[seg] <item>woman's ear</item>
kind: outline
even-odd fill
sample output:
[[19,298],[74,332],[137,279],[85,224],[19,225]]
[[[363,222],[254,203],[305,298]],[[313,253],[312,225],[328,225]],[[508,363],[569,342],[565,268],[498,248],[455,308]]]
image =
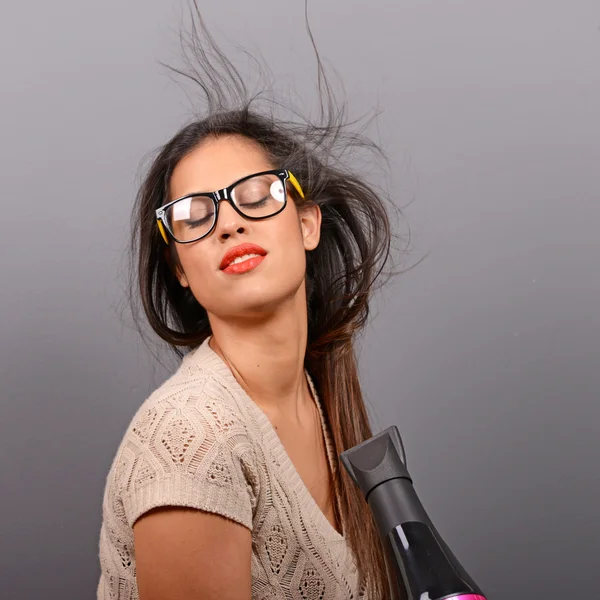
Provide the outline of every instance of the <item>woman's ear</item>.
[[167,247],[165,250],[165,258],[167,263],[175,275],[179,282],[182,287],[189,287],[189,283],[181,266],[178,260],[172,256],[169,248]]
[[320,231],[322,219],[321,209],[317,204],[302,209],[302,210],[299,214],[300,223],[304,246],[307,251],[315,249],[318,245],[320,238]]
[[177,260],[177,264],[175,266],[175,274],[180,283],[181,287],[189,287],[189,283],[185,274],[179,262]]
[[189,287],[189,283],[184,273],[178,269],[178,273],[177,276],[182,287]]

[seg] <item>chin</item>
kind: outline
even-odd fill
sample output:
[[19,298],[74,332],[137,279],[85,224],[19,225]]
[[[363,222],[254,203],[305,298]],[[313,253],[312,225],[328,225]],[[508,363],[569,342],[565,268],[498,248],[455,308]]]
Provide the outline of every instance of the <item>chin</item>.
[[214,312],[224,318],[237,318],[245,316],[266,316],[274,313],[295,298],[299,294],[304,293],[304,287],[289,282],[285,285],[274,286],[253,282],[249,285],[240,285],[239,290],[234,291],[228,296],[227,301],[219,303]]
[[237,305],[238,311],[242,313],[247,312],[271,312],[275,310],[280,306],[284,304],[288,296],[283,289],[266,289],[263,285],[259,288],[246,290],[238,299],[239,301]]

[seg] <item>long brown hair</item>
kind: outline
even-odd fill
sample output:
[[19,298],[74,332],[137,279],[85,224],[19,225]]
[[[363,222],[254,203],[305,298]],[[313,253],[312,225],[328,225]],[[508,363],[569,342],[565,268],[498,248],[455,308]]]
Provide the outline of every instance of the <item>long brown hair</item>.
[[[132,213],[130,257],[130,303],[137,328],[144,338],[140,307],[153,330],[179,358],[203,342],[211,333],[206,310],[196,301],[189,288],[181,287],[174,273],[179,264],[176,249],[168,253],[157,229],[154,210],[168,201],[169,180],[177,163],[207,137],[236,133],[258,143],[274,166],[292,170],[305,192],[305,198],[292,194],[298,209],[318,203],[323,217],[319,246],[307,254],[306,282],[308,311],[308,336],[305,364],[317,387],[332,435],[336,456],[373,435],[360,386],[354,343],[367,321],[372,293],[395,272],[383,270],[391,258],[394,238],[389,210],[402,215],[380,186],[369,185],[349,164],[351,150],[374,151],[382,160],[386,157],[379,147],[362,133],[349,131],[358,121],[348,122],[345,105],[337,103],[325,73],[306,19],[307,28],[317,59],[319,102],[319,116],[311,121],[289,106],[293,119],[274,116],[283,106],[264,91],[250,96],[242,76],[213,40],[195,3],[190,35],[183,47],[187,69],[167,67],[200,87],[204,107],[200,117],[187,124],[156,152],[141,184]],[[387,585],[387,568],[372,515],[360,492],[338,461],[332,480],[332,494],[338,497],[345,538],[356,558],[362,585],[368,585],[370,598],[385,600],[391,597]]]

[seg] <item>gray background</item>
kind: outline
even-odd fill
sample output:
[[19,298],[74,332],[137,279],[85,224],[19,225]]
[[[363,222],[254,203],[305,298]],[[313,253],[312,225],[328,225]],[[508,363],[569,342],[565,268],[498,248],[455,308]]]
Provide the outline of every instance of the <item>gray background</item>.
[[[362,380],[377,431],[395,423],[403,435],[417,491],[443,536],[492,600],[598,598],[600,458],[600,275],[600,3],[593,1],[348,1],[312,1],[310,17],[321,54],[339,71],[355,114],[380,104],[379,135],[394,168],[391,185],[413,231],[413,262],[428,254],[424,262],[395,281],[377,298],[375,315],[360,348]],[[94,598],[98,575],[97,542],[105,477],[124,430],[138,405],[167,375],[120,317],[124,283],[123,258],[130,209],[142,156],[167,139],[190,114],[190,100],[156,62],[177,58],[181,3],[166,0],[38,1],[4,4],[0,10],[2,238],[0,270],[0,487],[0,597],[14,599]],[[253,52],[259,47],[274,73],[293,81],[311,103],[315,63],[303,25],[303,2],[204,2],[207,22]]]

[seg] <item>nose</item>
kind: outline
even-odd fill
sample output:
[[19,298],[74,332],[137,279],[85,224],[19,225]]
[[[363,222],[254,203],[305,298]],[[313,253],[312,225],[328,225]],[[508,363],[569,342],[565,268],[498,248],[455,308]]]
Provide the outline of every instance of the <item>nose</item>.
[[215,232],[218,237],[227,237],[235,232],[242,233],[245,229],[246,225],[246,221],[232,206],[228,200],[220,201],[216,226],[215,227]]

